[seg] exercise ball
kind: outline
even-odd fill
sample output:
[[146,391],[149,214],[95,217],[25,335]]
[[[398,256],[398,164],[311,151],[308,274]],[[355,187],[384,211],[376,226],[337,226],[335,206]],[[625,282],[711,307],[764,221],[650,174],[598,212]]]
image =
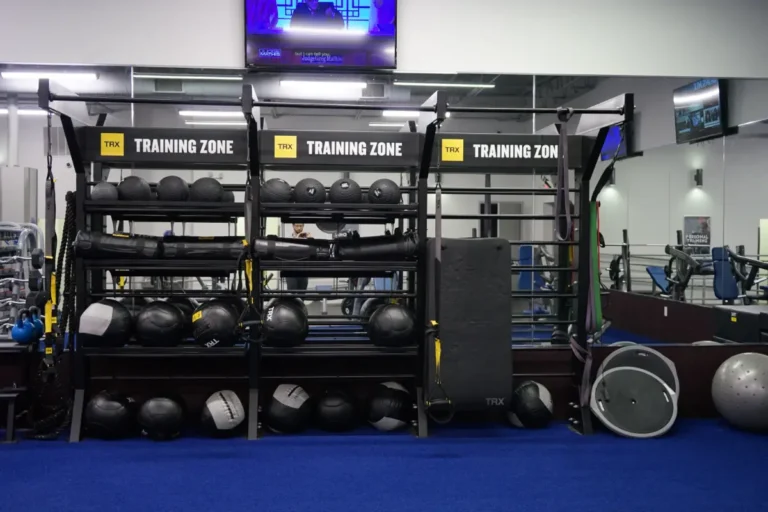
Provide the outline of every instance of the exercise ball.
[[149,201],[153,199],[150,185],[144,178],[137,176],[128,176],[117,186],[119,200],[134,201]]
[[207,348],[233,346],[239,339],[237,328],[239,315],[234,306],[220,300],[212,300],[199,305],[192,316],[193,336],[198,344]]
[[329,197],[331,203],[360,203],[362,198],[362,191],[359,185],[353,180],[346,178],[342,178],[333,183],[330,189]]
[[326,199],[326,191],[324,185],[318,180],[311,178],[306,178],[299,181],[294,188],[294,198],[296,203],[324,203]]
[[293,201],[294,193],[290,185],[286,181],[279,178],[273,178],[268,180],[261,186],[260,193],[260,201],[263,203],[289,203]]
[[91,189],[91,199],[95,201],[111,201],[118,200],[119,196],[117,187],[113,183],[105,182],[99,182]]
[[221,202],[223,197],[224,190],[222,184],[216,179],[209,177],[205,177],[197,180],[191,185],[189,197],[190,201],[209,202]]
[[307,336],[309,327],[307,316],[298,304],[292,300],[278,299],[265,309],[262,316],[262,332],[265,338],[264,343],[271,346],[281,346],[286,347],[295,346],[303,343]]
[[414,314],[407,307],[397,304],[387,304],[375,310],[368,321],[367,328],[368,335],[373,343],[378,346],[391,347],[397,347],[404,346],[414,343],[413,336],[416,322]]
[[537,382],[528,380],[522,383],[515,388],[513,396],[512,409],[508,414],[509,420],[514,426],[524,428],[542,428],[548,425],[552,419],[553,415],[553,403],[551,394],[546,387]]
[[225,390],[212,394],[206,401],[202,412],[201,421],[201,425],[204,431],[208,434],[215,437],[225,437],[237,433],[238,428],[244,421],[246,416],[244,407],[237,394],[230,390]]
[[270,300],[267,304],[266,309],[272,306],[278,300],[287,302],[291,302],[293,303],[302,310],[303,314],[308,316],[308,310],[303,300],[299,298],[295,297],[291,297],[289,298],[275,298]]
[[312,416],[312,410],[310,398],[306,391],[300,386],[292,384],[282,384],[277,387],[272,396],[266,411],[266,422],[269,429],[277,433],[297,433],[306,429]]
[[151,302],[150,300],[144,297],[132,297],[128,298],[121,298],[116,300],[126,307],[129,311],[134,319],[135,319],[138,314],[145,306]]
[[316,418],[319,427],[324,430],[334,432],[340,432],[350,430],[356,426],[357,420],[355,407],[349,397],[343,392],[339,390],[329,390],[318,400],[316,411]]
[[184,411],[182,405],[178,402],[170,398],[162,397],[158,397],[147,400],[141,407],[138,416],[138,420],[139,424],[142,428],[142,434],[145,436],[155,440],[168,440],[177,437],[180,433],[184,418]]
[[116,393],[102,391],[94,396],[87,404],[84,411],[84,423],[87,434],[93,437],[104,439],[117,439],[129,436],[135,431],[137,410],[135,401],[129,397]]
[[184,335],[185,320],[178,307],[162,301],[155,301],[150,303],[141,310],[137,316],[135,325],[136,337],[140,344],[146,346],[159,347],[176,346],[181,342]]
[[178,176],[166,176],[160,180],[157,186],[157,199],[163,201],[185,201],[189,200],[190,190],[188,183]]
[[394,382],[385,382],[377,386],[375,390],[369,406],[368,419],[369,423],[377,429],[381,431],[392,431],[405,427],[413,416],[413,399],[406,389],[401,384]]
[[731,424],[742,429],[758,431],[768,430],[768,373],[768,356],[762,354],[746,352],[732,356],[720,365],[715,374],[712,384],[712,397],[717,411]]
[[166,302],[178,308],[182,313],[184,321],[184,332],[183,337],[188,338],[193,336],[192,331],[192,316],[195,310],[199,305],[197,301],[188,297],[174,296],[166,299]]
[[369,188],[367,197],[370,203],[377,204],[399,204],[401,200],[401,193],[398,185],[394,181],[384,178],[375,181]]
[[221,201],[224,203],[234,203],[235,199],[234,192],[230,190],[224,190]]
[[[381,307],[387,304],[387,299],[381,298],[369,298],[364,300],[363,304],[361,305],[360,314],[367,321],[369,320],[373,313]],[[354,307],[354,298],[353,300],[353,309]]]
[[88,306],[81,316],[77,334],[78,342],[84,346],[121,347],[128,343],[133,332],[133,317],[129,309],[118,301],[110,299],[104,299]]

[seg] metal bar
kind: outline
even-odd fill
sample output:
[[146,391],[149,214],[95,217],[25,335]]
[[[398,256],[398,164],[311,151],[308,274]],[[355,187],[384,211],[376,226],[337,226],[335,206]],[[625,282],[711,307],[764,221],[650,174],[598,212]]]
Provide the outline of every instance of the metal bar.
[[315,103],[287,102],[255,101],[254,106],[273,108],[305,108],[318,109],[341,110],[370,111],[382,111],[389,110],[419,112],[435,112],[435,106],[430,107],[407,105],[374,104],[354,103]]
[[552,245],[557,246],[559,245],[574,246],[578,244],[578,242],[574,241],[544,240],[546,241],[528,241],[524,240],[514,241],[510,240],[509,243],[511,245]]
[[550,271],[554,272],[567,271],[575,271],[579,269],[574,267],[570,267],[538,266],[514,266],[514,264],[511,268],[511,273],[518,273],[528,271]]
[[562,372],[558,373],[522,373],[518,374],[513,372],[513,378],[523,378],[527,379],[542,378],[571,378],[575,375],[572,371],[568,373]]
[[371,291],[361,290],[339,291],[309,291],[297,290],[295,291],[270,291],[261,293],[261,297],[267,299],[285,297],[298,297],[306,299],[314,300],[355,297],[368,298],[382,297],[385,298],[395,297],[400,298],[417,298],[416,294],[412,293],[393,291]]
[[[547,298],[568,299],[572,299],[577,298],[576,294],[567,292],[567,286],[565,291],[560,291],[559,288],[557,292],[538,292],[516,291],[511,292],[511,297],[520,298]],[[532,316],[539,316],[537,315],[529,315]],[[567,319],[567,317],[563,318],[560,319]],[[558,311],[559,318],[560,316]]]
[[499,107],[449,107],[446,111],[456,113],[486,113],[509,114],[557,114],[564,110],[569,110],[573,114],[611,114],[623,115],[624,108],[596,109],[583,108],[577,109],[547,108],[525,108],[509,107],[505,108]]
[[627,292],[632,292],[631,264],[631,255],[630,246],[627,229],[623,229],[622,232],[623,245],[622,248],[622,257],[624,264],[624,274],[625,288]]
[[60,95],[52,93],[48,96],[51,101],[74,102],[93,102],[119,104],[135,104],[158,105],[185,105],[208,106],[224,106],[237,107],[241,106],[241,102],[237,99],[229,100],[198,99],[186,98],[182,97],[170,99],[166,98],[145,98],[91,95]]
[[[443,214],[442,219],[462,220],[485,219],[516,220],[552,220],[556,219],[556,215],[532,214],[452,214]],[[431,219],[435,218],[435,214],[429,214],[427,217]],[[572,215],[572,219],[578,219],[579,215]]]
[[[493,223],[489,217],[480,219],[482,236],[485,238],[492,238]],[[484,194],[484,214],[489,215],[493,214],[492,209],[491,194],[486,190]],[[485,174],[485,185],[486,189],[491,188],[492,184],[492,178],[490,174]]]
[[529,321],[512,321],[510,325],[514,326],[518,325],[523,326],[529,325],[533,326],[552,325],[569,325],[574,322],[570,320],[549,320],[541,321],[531,320]]
[[[544,196],[554,196],[557,190],[551,189],[513,188],[502,187],[441,187],[442,194],[456,194],[479,195],[485,194],[498,195],[521,195]],[[569,191],[575,194],[579,193],[579,189],[570,189]],[[429,187],[428,192],[436,192],[436,187]]]
[[412,374],[403,373],[401,374],[371,374],[359,375],[351,374],[347,375],[341,374],[315,375],[294,375],[296,374],[273,376],[264,376],[263,379],[268,380],[283,380],[289,378],[299,380],[334,380],[338,379],[361,380],[373,379],[374,380],[399,380],[414,379],[416,376]]

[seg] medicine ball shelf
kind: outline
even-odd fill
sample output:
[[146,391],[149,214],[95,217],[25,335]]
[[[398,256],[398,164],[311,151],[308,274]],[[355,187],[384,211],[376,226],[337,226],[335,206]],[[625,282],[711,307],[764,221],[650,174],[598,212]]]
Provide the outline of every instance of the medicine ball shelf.
[[299,222],[314,223],[320,221],[332,221],[356,224],[373,224],[390,223],[399,218],[418,218],[418,206],[412,204],[384,205],[364,203],[352,204],[318,204],[296,203],[272,203],[261,206],[261,213],[263,217],[279,217],[284,222]]
[[84,200],[84,213],[96,215],[110,215],[113,219],[141,221],[146,222],[231,222],[245,215],[244,203],[183,202],[155,201],[102,201]]
[[168,357],[241,357],[245,355],[247,351],[247,346],[231,347],[220,347],[208,348],[196,346],[158,347],[146,347],[129,345],[122,347],[83,347],[81,350],[84,355],[90,357],[131,357],[135,358]]
[[[92,270],[109,270],[113,276],[173,276],[184,277],[195,276],[224,277],[237,271],[239,267],[238,262],[234,260],[189,260],[173,259],[161,260],[157,259],[147,260],[88,259],[82,258],[84,268]],[[228,292],[224,290],[220,294]]]

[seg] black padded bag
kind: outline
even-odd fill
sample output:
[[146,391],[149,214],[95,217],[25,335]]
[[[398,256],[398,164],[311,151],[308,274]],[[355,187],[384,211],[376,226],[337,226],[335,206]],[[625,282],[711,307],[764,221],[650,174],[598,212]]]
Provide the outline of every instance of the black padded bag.
[[236,260],[243,256],[246,252],[246,247],[243,243],[243,239],[236,237],[165,237],[163,240],[163,254],[165,258],[203,259],[210,260]]
[[133,236],[125,234],[107,234],[83,231],[79,231],[75,237],[74,248],[77,256],[86,258],[121,259],[147,259],[160,257],[161,248],[157,238],[143,236]]

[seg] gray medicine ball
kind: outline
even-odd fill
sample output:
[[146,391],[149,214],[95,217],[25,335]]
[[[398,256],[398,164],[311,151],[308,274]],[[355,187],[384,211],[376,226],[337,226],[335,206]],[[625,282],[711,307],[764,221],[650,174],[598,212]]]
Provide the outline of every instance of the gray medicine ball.
[[326,199],[326,191],[324,185],[318,180],[311,178],[306,178],[299,181],[294,188],[294,198],[297,203],[324,203]]
[[189,199],[190,191],[188,183],[178,176],[166,176],[160,180],[157,186],[157,199],[163,201],[185,201]]
[[93,186],[91,193],[91,199],[97,201],[111,201],[118,200],[119,197],[117,187],[113,183],[105,182],[100,182]]
[[230,390],[223,390],[213,394],[207,399],[202,412],[201,420],[201,424],[205,432],[212,436],[223,437],[237,433],[239,427],[244,421],[246,416],[244,407],[237,394]]
[[748,352],[735,355],[723,362],[717,370],[712,382],[712,396],[716,409],[728,422],[737,427],[749,430],[761,431],[768,430],[768,373],[768,356],[761,354]]
[[133,201],[150,201],[153,199],[150,185],[144,178],[137,176],[127,176],[118,186],[118,195],[120,200]]
[[292,384],[280,384],[274,392],[266,412],[266,422],[269,429],[278,433],[297,433],[306,429],[310,421],[313,411],[309,397],[306,391],[300,386]]
[[362,192],[360,186],[353,180],[345,178],[342,178],[333,183],[330,189],[329,197],[331,203],[360,203],[362,199]]
[[264,203],[288,203],[293,202],[294,194],[292,187],[286,181],[279,178],[273,178],[268,180],[261,186],[260,193],[260,200]]
[[217,180],[210,177],[204,177],[195,181],[190,188],[189,198],[191,201],[208,202],[221,202],[224,194],[224,190],[222,184]]
[[121,347],[128,343],[133,332],[133,317],[130,310],[120,302],[110,299],[105,299],[88,306],[81,316],[79,321],[78,342],[86,346],[113,347]]

